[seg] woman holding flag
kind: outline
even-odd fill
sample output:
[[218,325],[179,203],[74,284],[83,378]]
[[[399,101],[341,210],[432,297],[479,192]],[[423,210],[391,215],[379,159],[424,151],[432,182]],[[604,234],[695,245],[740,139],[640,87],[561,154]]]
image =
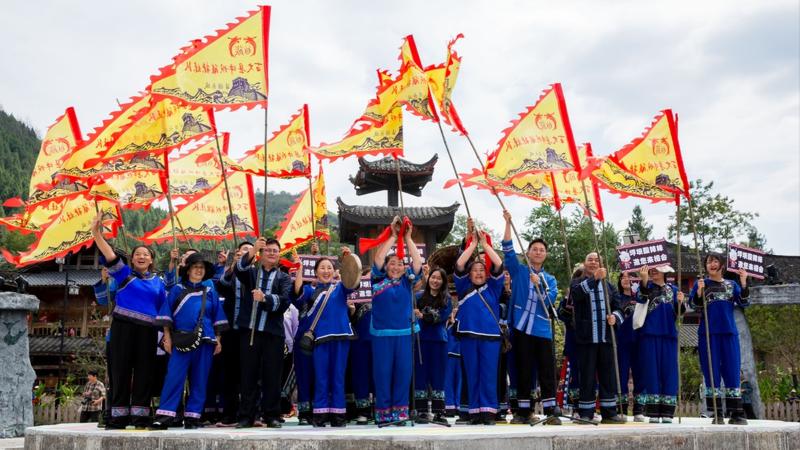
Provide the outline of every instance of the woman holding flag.
[[[396,216],[386,232],[383,240],[374,255],[371,279],[373,296],[372,305],[372,320],[370,330],[372,335],[373,373],[376,394],[375,407],[376,424],[406,421],[408,418],[412,363],[411,357],[412,311],[412,288],[416,278],[421,275],[422,259],[416,246],[412,239],[412,226],[407,217],[402,221]],[[411,258],[411,266],[407,269],[399,251],[404,245]],[[400,235],[403,241],[398,242],[398,252],[390,255],[389,251]]]
[[[469,403],[470,424],[494,425],[498,406],[497,385],[498,367],[502,334],[499,321],[500,313],[499,302],[504,280],[502,258],[488,245],[486,234],[473,227],[472,220],[468,218],[468,229],[475,229],[475,233],[464,251],[456,261],[454,280],[459,299],[456,334],[461,338],[461,353],[466,373]],[[472,255],[480,242],[492,265],[481,259],[473,259]]]
[[118,286],[110,334],[109,348],[114,360],[110,377],[113,388],[111,399],[111,417],[106,428],[123,430],[129,423],[141,429],[150,425],[150,408],[153,377],[156,360],[157,331],[155,327],[155,321],[159,310],[166,299],[166,291],[163,280],[153,272],[154,252],[146,246],[135,246],[130,257],[130,265],[126,264],[114,251],[102,235],[102,215],[98,214],[92,224],[91,232],[98,249],[106,259],[108,271]]

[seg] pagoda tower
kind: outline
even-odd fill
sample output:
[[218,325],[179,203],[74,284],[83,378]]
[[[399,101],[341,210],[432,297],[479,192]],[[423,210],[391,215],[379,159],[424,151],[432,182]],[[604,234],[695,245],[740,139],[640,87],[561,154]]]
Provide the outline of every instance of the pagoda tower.
[[[390,222],[395,215],[400,215],[398,178],[395,160],[391,156],[373,161],[359,158],[359,169],[355,176],[349,178],[356,190],[357,196],[383,191],[387,191],[387,206],[369,205],[348,205],[337,197],[338,212],[341,241],[355,246],[356,254],[360,254],[359,238],[376,238]],[[425,260],[449,234],[453,226],[455,214],[461,204],[457,202],[449,206],[436,206],[406,207],[405,212],[414,225],[413,239],[420,249]],[[429,161],[422,163],[413,163],[399,158],[400,173],[403,193],[421,197],[425,185],[431,181],[435,165],[439,158],[435,154]],[[372,260],[372,251],[361,256],[364,267],[369,267]]]

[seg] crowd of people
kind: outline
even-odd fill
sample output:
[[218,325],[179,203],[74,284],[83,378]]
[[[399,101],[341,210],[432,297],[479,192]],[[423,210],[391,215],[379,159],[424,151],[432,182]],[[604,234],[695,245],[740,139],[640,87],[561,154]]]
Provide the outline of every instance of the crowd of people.
[[[108,272],[95,287],[98,304],[110,304],[113,318],[107,338],[108,389],[105,425],[107,429],[184,427],[190,429],[205,425],[280,428],[287,415],[297,414],[300,425],[343,427],[349,422],[383,426],[416,423],[447,423],[448,416],[473,425],[493,425],[511,411],[513,424],[528,424],[538,420],[532,412],[535,400],[541,401],[545,425],[560,425],[566,417],[578,423],[622,423],[627,421],[628,385],[632,376],[633,420],[671,424],[676,408],[678,386],[676,318],[687,308],[704,311],[703,320],[708,320],[711,354],[706,353],[705,321],[699,326],[700,354],[708,407],[718,413],[713,422],[724,424],[722,398],[731,424],[745,424],[739,381],[740,359],[733,307],[747,305],[747,275],[740,271],[738,282],[723,278],[725,258],[711,253],[704,258],[706,277],[698,280],[687,297],[665,279],[670,266],[638,270],[638,289],[627,271],[613,284],[597,253],[587,254],[560,300],[556,279],[544,269],[549,244],[534,238],[522,256],[515,251],[511,237],[511,214],[505,211],[506,226],[500,255],[471,220],[453,268],[426,267],[413,241],[410,221],[397,218],[387,227],[387,236],[374,251],[370,271],[373,298],[368,303],[350,300],[351,287],[339,282],[336,259],[320,255],[316,260],[313,280],[280,264],[280,243],[266,238],[240,243],[232,256],[223,251],[214,265],[196,251],[172,251],[170,265],[160,277],[154,269],[155,253],[146,246],[137,246],[128,256],[118,255],[103,237],[99,218],[91,230]],[[563,360],[569,362],[563,406],[559,402],[554,328],[558,319],[566,326]],[[393,250],[396,246],[407,249],[408,264]],[[158,397],[158,407],[151,409],[154,397]],[[91,404],[99,409],[95,392]]]

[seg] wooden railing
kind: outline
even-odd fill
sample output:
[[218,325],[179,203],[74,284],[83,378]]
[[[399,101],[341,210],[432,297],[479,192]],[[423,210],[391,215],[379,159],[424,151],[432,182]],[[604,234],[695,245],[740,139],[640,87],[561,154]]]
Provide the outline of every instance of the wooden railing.
[[80,416],[80,402],[75,399],[58,405],[53,399],[49,399],[46,403],[35,405],[33,410],[34,414],[34,425],[46,425],[64,423],[70,423],[79,422]]
[[[86,324],[85,334],[82,328],[82,323],[78,322],[65,322],[65,328],[68,337],[71,329],[75,331],[71,336],[84,337],[103,337],[110,324],[109,322],[95,323]],[[35,336],[58,336],[60,332],[60,322],[48,322],[46,323],[32,323],[30,331],[30,335]]]

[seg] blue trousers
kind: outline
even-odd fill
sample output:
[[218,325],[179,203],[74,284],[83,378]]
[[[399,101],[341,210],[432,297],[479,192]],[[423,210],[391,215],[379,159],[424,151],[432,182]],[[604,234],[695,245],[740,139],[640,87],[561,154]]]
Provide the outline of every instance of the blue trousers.
[[486,412],[496,414],[498,409],[497,382],[498,366],[500,354],[500,341],[495,340],[477,339],[465,336],[461,338],[461,352],[466,372],[469,402],[469,414],[476,414]]
[[345,393],[345,375],[350,344],[349,340],[334,340],[319,344],[313,349],[314,379],[313,414],[345,414],[346,410]]
[[643,387],[643,381],[641,372],[639,366],[639,355],[638,344],[635,340],[630,342],[623,342],[619,343],[617,356],[619,368],[621,389],[623,397],[622,401],[625,408],[627,408],[627,398],[629,391],[628,386],[632,372],[633,384],[634,409],[633,414],[635,415],[643,413],[643,405],[640,401],[639,395],[641,394]]
[[[721,394],[719,381],[723,380],[726,388],[726,397],[740,397],[740,380],[741,358],[738,335],[732,334],[711,334],[710,342],[713,372],[713,385]],[[707,391],[706,396],[711,398],[711,389],[706,342],[705,330],[702,325],[698,331],[698,345],[700,366],[703,374]]]
[[188,352],[173,351],[169,359],[166,378],[162,390],[159,408],[155,414],[175,417],[178,406],[183,395],[185,382],[188,374],[190,389],[189,395],[186,401],[184,416],[190,418],[200,418],[205,403],[208,377],[212,362],[214,345],[203,343],[195,350]]
[[293,353],[297,391],[297,403],[298,413],[311,413],[311,401],[313,393],[314,369],[313,360],[311,355],[306,355],[300,350],[299,346],[294,349]]
[[357,409],[369,408],[370,404],[370,394],[375,392],[374,385],[372,367],[372,352],[371,341],[359,339],[351,342],[350,353],[351,383],[355,399]]
[[461,391],[461,384],[462,380],[461,373],[461,357],[448,356],[446,364],[444,384],[445,398],[445,409],[449,412],[455,413],[460,403]]
[[447,342],[441,341],[421,341],[421,347],[422,365],[418,354],[414,357],[415,371],[415,400],[425,403],[424,408],[419,405],[416,408],[422,412],[427,412],[428,391],[430,388],[432,409],[433,413],[443,413],[445,408],[444,395],[445,371],[448,357],[447,353]]
[[373,377],[375,385],[375,410],[376,422],[388,422],[406,419],[408,417],[409,397],[411,382],[411,335],[401,336],[372,336],[373,364]]
[[641,376],[641,385],[642,389],[639,402],[645,404],[646,414],[651,417],[673,417],[676,404],[678,387],[678,365],[677,361],[678,343],[676,338],[657,336],[640,335],[638,344],[639,350],[639,364]]

